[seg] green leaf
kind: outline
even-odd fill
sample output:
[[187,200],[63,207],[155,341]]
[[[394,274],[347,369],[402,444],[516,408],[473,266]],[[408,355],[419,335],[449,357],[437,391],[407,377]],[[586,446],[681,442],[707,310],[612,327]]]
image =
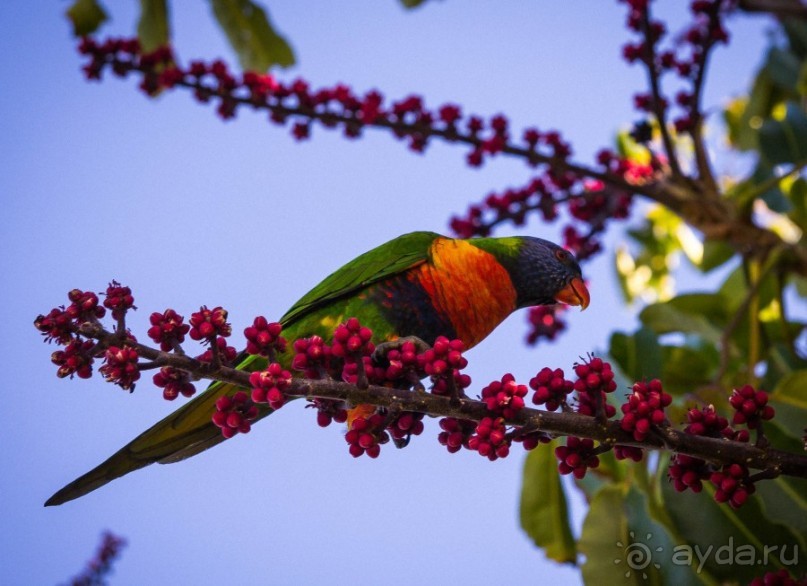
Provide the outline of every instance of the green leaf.
[[611,584],[616,585],[699,585],[713,583],[706,574],[697,575],[691,565],[674,563],[673,555],[677,539],[651,514],[648,496],[634,485],[619,484],[604,486],[593,498],[584,524],[579,546],[586,559],[581,569],[585,583],[591,585]]
[[693,392],[696,388],[710,383],[719,365],[720,356],[713,344],[700,344],[696,346],[663,346],[663,367],[662,374],[659,378],[663,381],[665,390],[674,395]]
[[797,57],[792,52],[776,47],[774,47],[769,50],[765,66],[772,80],[775,84],[788,91],[795,91],[799,76],[801,63]]
[[250,0],[210,0],[215,16],[226,35],[231,45],[238,55],[242,69],[263,72],[275,65],[286,67],[293,65],[295,60],[292,50],[285,39],[275,31],[265,11]]
[[582,534],[578,545],[586,560],[581,569],[585,584],[644,584],[641,574],[630,571],[626,558],[631,543],[625,510],[625,491],[622,485],[607,485],[597,492],[590,504],[588,513],[583,524]]
[[780,21],[788,38],[791,50],[799,59],[804,60],[807,56],[807,23],[800,19],[781,19]]
[[[788,476],[781,476],[771,480],[767,480],[755,483],[757,493],[760,497],[767,519],[791,526],[800,536],[803,542],[807,537],[807,480]],[[773,446],[779,449],[793,453],[801,453],[803,446],[802,441],[797,437],[792,437],[785,433],[778,424],[778,417],[774,421],[765,423],[765,430],[766,436]]]
[[[598,455],[600,463],[595,472],[587,474],[582,478],[574,480],[575,484],[585,495],[587,500],[591,500],[602,487],[608,484],[621,482],[624,480],[628,466],[634,464],[624,461],[620,461],[615,458],[613,449]],[[637,465],[644,465],[643,462]]]
[[792,221],[804,231],[807,231],[807,180],[801,177],[799,177],[791,183],[785,193],[791,205],[791,209],[788,212],[788,218]]
[[139,41],[144,52],[150,52],[169,43],[170,33],[168,14],[167,0],[140,0],[141,11],[137,29]]
[[543,548],[547,557],[555,561],[573,563],[577,562],[576,543],[571,531],[566,498],[557,467],[557,461],[554,455],[554,449],[559,443],[555,440],[548,445],[540,445],[529,453],[525,461],[520,506],[521,525],[537,546]]
[[762,162],[769,167],[784,163],[795,163],[807,159],[807,116],[796,103],[788,102],[781,113],[781,108],[774,111],[774,117],[764,121],[759,132],[759,149]]
[[646,307],[640,314],[640,320],[657,334],[676,332],[698,334],[705,340],[717,345],[721,340],[722,330],[717,324],[726,323],[725,303],[720,294],[689,294],[678,296],[665,303],[659,303]]
[[723,265],[733,257],[736,252],[732,246],[723,241],[707,240],[704,244],[702,260],[698,267],[702,272],[707,273],[716,268]]
[[73,34],[77,37],[85,36],[94,33],[108,17],[102,6],[95,0],[76,0],[67,11],[66,14],[73,25]]
[[624,374],[630,379],[634,381],[645,379],[660,378],[662,373],[662,351],[655,334],[651,329],[644,327],[638,330],[632,336],[617,331],[611,335],[609,354],[617,363]]
[[769,396],[769,402],[776,412],[775,422],[792,436],[797,437],[803,435],[807,420],[807,370],[801,369],[785,375],[774,390]]
[[402,5],[406,8],[409,9],[414,8],[419,6],[425,2],[425,0],[399,0]]
[[766,561],[765,570],[776,570],[783,568],[796,575],[802,573],[807,565],[803,555],[794,560],[796,549],[803,554],[803,543],[799,535],[790,528],[767,517],[757,495],[750,497],[741,508],[736,510],[725,504],[717,504],[713,498],[714,490],[710,483],[705,483],[701,494],[677,493],[670,483],[663,482],[661,486],[665,509],[683,544],[676,549],[680,552],[677,560],[681,563],[688,552],[698,566],[722,582],[747,583],[760,574],[762,563]]
[[756,149],[758,144],[758,131],[764,119],[768,117],[771,109],[779,98],[778,91],[775,87],[766,68],[762,67],[758,72],[748,98],[739,98],[730,102],[723,113],[727,125],[729,142],[736,148],[744,151]]
[[712,584],[715,580],[706,573],[697,573],[694,565],[677,563],[675,554],[679,539],[669,525],[669,519],[663,510],[655,510],[651,505],[651,500],[646,493],[638,489],[636,484],[632,484],[625,500],[625,508],[629,529],[634,541],[631,551],[635,554],[643,554],[638,560],[647,559],[648,568],[642,571],[648,576],[647,581],[671,586]]

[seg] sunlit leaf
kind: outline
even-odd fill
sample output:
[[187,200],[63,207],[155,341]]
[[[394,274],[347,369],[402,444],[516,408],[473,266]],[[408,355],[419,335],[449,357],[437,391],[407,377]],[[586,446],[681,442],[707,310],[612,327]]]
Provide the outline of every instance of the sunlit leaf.
[[97,30],[108,18],[107,14],[100,3],[95,0],[76,0],[65,13],[73,24],[73,34],[78,37],[91,34]]
[[704,272],[708,272],[726,263],[734,256],[736,252],[734,248],[723,241],[707,240],[704,244],[702,260],[698,267]]
[[293,65],[295,61],[292,49],[284,38],[275,31],[265,11],[250,0],[211,0],[214,14],[225,33],[231,45],[236,52],[243,70],[264,71],[275,65],[286,67]]
[[141,8],[140,18],[137,27],[138,36],[141,46],[146,53],[154,50],[169,43],[170,33],[168,14],[167,0],[141,0],[140,4]]
[[729,141],[733,147],[739,150],[752,150],[757,148],[758,142],[758,132],[764,120],[769,114],[772,107],[779,98],[778,93],[766,69],[762,68],[758,73],[748,97],[731,101],[724,112],[724,119],[727,124]]

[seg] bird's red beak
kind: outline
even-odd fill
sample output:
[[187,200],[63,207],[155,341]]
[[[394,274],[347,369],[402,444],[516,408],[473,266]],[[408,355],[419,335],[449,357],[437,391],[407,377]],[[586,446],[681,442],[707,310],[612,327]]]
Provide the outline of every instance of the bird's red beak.
[[590,300],[590,295],[583,281],[580,277],[574,277],[568,284],[556,294],[555,299],[559,302],[574,306],[581,306],[583,311],[588,307]]

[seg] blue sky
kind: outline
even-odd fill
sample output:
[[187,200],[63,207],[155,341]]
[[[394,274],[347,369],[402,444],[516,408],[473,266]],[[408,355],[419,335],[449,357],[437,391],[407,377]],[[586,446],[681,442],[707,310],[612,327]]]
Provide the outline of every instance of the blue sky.
[[[147,468],[63,507],[43,509],[42,502],[65,483],[94,466],[174,407],[145,379],[131,396],[99,379],[58,381],[46,347],[31,325],[34,317],[65,301],[72,287],[101,291],[112,278],[132,286],[139,309],[129,323],[143,338],[149,313],[172,307],[186,316],[203,304],[226,306],[238,333],[259,313],[275,319],[324,276],[356,255],[401,233],[419,229],[445,231],[449,217],[492,190],[525,184],[531,173],[522,163],[497,158],[479,171],[465,167],[464,151],[434,142],[423,157],[378,131],[352,142],[316,127],[312,140],[299,144],[261,116],[245,112],[226,124],[180,91],[150,101],[137,91],[132,80],[89,83],[83,80],[61,3],[0,3],[0,66],[3,78],[0,192],[2,202],[0,314],[7,331],[1,342],[5,371],[0,488],[0,583],[54,584],[76,573],[94,550],[101,530],[110,529],[130,541],[112,581],[116,585],[177,583],[312,584],[533,583],[578,584],[578,571],[548,563],[518,527],[517,511],[523,453],[492,463],[472,453],[448,454],[435,440],[435,422],[405,450],[385,449],[378,460],[350,458],[339,428],[318,429],[312,412],[294,403],[249,433],[185,463]],[[272,19],[293,43],[300,63],[282,77],[304,76],[315,86],[346,82],[360,92],[376,88],[392,99],[417,91],[433,106],[450,100],[484,116],[505,112],[517,130],[529,125],[561,129],[583,162],[611,141],[620,125],[635,119],[630,96],[642,88],[643,73],[620,60],[625,8],[615,2],[528,3],[445,0],[408,13],[392,0],[337,3],[278,1],[270,3]],[[524,382],[544,365],[568,368],[580,355],[605,348],[611,330],[632,328],[635,312],[621,306],[609,255],[621,237],[615,232],[608,240],[609,251],[587,267],[593,303],[586,313],[569,312],[570,332],[555,345],[526,350],[524,315],[516,314],[468,356],[475,390],[508,371]],[[705,98],[713,109],[748,85],[766,42],[764,17],[737,17],[732,24],[733,42],[716,54]],[[233,57],[211,20],[206,2],[176,2],[172,21],[180,59]],[[129,36],[134,29],[134,3],[108,3],[114,20],[105,31]],[[527,232],[557,240],[557,228],[531,223]],[[659,8],[672,14],[685,3],[665,2]],[[572,510],[578,525],[584,507],[577,501]]]

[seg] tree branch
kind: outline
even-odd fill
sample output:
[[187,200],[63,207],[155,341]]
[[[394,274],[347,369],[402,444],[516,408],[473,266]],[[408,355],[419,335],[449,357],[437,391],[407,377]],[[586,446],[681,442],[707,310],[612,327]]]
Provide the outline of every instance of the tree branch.
[[[765,449],[742,442],[692,435],[664,426],[658,428],[659,435],[649,434],[644,441],[636,441],[631,433],[622,430],[619,421],[600,421],[595,417],[569,412],[558,413],[530,408],[524,408],[506,420],[504,424],[532,432],[590,438],[608,446],[623,445],[651,449],[667,449],[718,464],[738,463],[774,475],[781,474],[807,478],[807,456],[793,454],[769,448]],[[492,415],[485,402],[464,398],[458,400],[417,390],[397,389],[369,384],[366,388],[330,379],[307,379],[295,378],[284,392],[289,397],[338,400],[353,406],[367,404],[426,414],[433,417],[449,417],[468,420],[479,421]],[[84,322],[78,328],[78,333],[108,346],[125,342],[135,348],[140,356],[183,370],[197,377],[230,383],[247,389],[251,388],[250,373],[225,366],[213,367],[184,355],[163,352],[141,343],[133,343],[123,335],[106,331],[100,323]]]

